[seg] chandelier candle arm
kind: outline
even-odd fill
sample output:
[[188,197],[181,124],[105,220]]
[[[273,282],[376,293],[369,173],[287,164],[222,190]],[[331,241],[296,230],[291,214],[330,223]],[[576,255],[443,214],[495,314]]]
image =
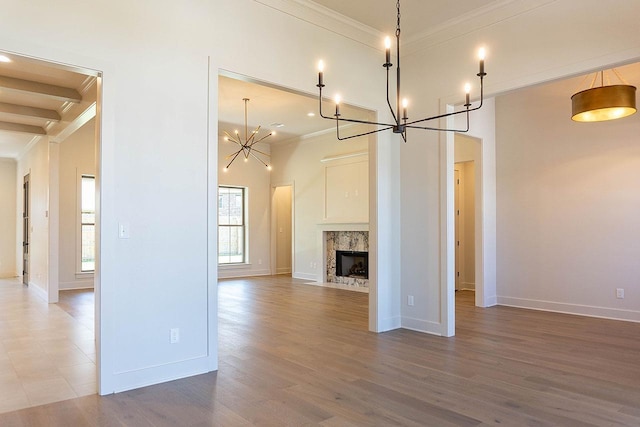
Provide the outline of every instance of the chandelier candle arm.
[[[396,42],[396,96],[395,109],[391,102],[390,95],[390,69],[393,65],[391,61],[391,40],[389,36],[384,39],[385,55],[385,61],[382,66],[386,69],[386,98],[390,113],[393,119],[393,123],[382,123],[364,120],[345,118],[340,112],[339,101],[337,100],[335,105],[336,111],[333,116],[325,116],[322,110],[323,98],[322,94],[324,86],[324,63],[321,59],[318,63],[318,89],[319,113],[322,118],[336,121],[337,140],[343,140],[368,135],[391,129],[395,133],[400,134],[406,143],[407,137],[406,133],[408,128],[426,130],[442,131],[465,132],[469,131],[469,112],[480,109],[483,105],[484,94],[483,87],[483,79],[487,74],[485,70],[485,60],[486,52],[483,46],[479,52],[479,66],[477,75],[480,80],[480,98],[478,106],[471,108],[470,93],[470,85],[465,87],[465,100],[464,109],[408,122],[408,116],[406,100],[401,98],[400,43],[401,30],[400,21],[401,17],[400,8],[400,0],[396,4],[397,13]],[[417,123],[435,120],[456,115],[466,113],[466,129],[456,129],[421,126],[416,126]],[[346,122],[380,126],[380,129],[375,130],[345,137],[340,137],[340,122]]]

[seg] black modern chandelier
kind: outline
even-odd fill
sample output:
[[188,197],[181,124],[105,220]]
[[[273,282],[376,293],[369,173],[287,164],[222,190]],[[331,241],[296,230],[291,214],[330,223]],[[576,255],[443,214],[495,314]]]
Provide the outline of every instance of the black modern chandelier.
[[[393,123],[383,123],[342,117],[340,110],[340,95],[335,96],[335,114],[329,117],[322,112],[322,91],[325,86],[323,77],[324,63],[321,59],[318,65],[319,72],[318,76],[319,100],[319,113],[322,118],[336,121],[336,133],[338,141],[367,135],[392,129],[393,133],[400,134],[405,142],[407,141],[407,129],[415,129],[439,131],[464,132],[469,131],[469,113],[481,108],[483,104],[483,79],[487,74],[484,69],[485,51],[482,47],[479,52],[479,71],[477,75],[480,80],[480,101],[476,107],[471,108],[470,95],[471,85],[467,83],[465,87],[465,109],[416,120],[409,120],[408,113],[408,102],[406,98],[401,100],[400,37],[401,33],[400,20],[401,16],[400,9],[400,0],[396,2],[397,14],[397,25],[395,34],[396,40],[396,91],[395,110],[390,101],[390,69],[394,66],[391,62],[391,41],[390,37],[385,37],[385,62],[383,66],[386,70],[386,94],[388,106],[394,121]],[[453,129],[418,125],[423,123],[459,114],[466,114],[466,129]],[[340,122],[365,124],[383,127],[372,131],[344,137],[340,137]]]
[[245,128],[244,141],[241,137],[238,130],[235,131],[233,136],[226,131],[224,131],[225,136],[224,141],[230,141],[238,145],[238,150],[227,156],[226,159],[231,159],[223,171],[226,172],[231,165],[239,156],[241,152],[246,163],[250,156],[256,159],[268,169],[271,170],[271,166],[258,156],[270,157],[270,155],[253,147],[256,145],[256,144],[275,134],[273,131],[266,135],[265,135],[258,139],[258,134],[262,126],[259,126],[249,134],[248,129],[248,106],[249,98],[243,98],[244,104],[244,110]]

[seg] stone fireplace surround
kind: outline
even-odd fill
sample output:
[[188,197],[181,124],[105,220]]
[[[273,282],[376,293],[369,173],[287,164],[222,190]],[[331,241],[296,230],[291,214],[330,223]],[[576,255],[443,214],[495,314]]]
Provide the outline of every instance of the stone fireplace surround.
[[335,276],[336,269],[335,250],[341,250],[369,252],[369,242],[368,223],[344,223],[342,224],[320,224],[319,237],[322,243],[321,261],[322,269],[322,283],[318,283],[318,285],[341,288],[356,291],[365,292],[369,291],[369,279],[354,278]]

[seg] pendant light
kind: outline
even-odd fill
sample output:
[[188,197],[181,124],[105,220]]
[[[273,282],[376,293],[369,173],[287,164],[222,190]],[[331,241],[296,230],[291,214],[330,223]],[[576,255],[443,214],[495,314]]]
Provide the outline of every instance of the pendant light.
[[[572,103],[572,120],[579,122],[596,122],[612,120],[630,116],[636,112],[636,87],[629,85],[619,74],[614,68],[613,72],[623,84],[611,85],[604,86],[604,71],[601,71],[594,76],[590,88],[576,93],[571,97]],[[600,73],[600,78],[601,86],[597,87],[593,87],[596,80]]]
[[249,157],[253,157],[269,170],[271,170],[271,166],[263,160],[260,156],[269,157],[270,155],[253,147],[256,145],[256,144],[275,134],[273,131],[259,138],[257,136],[262,126],[259,126],[249,134],[248,129],[248,106],[249,98],[243,98],[244,104],[244,113],[245,125],[244,140],[240,135],[237,129],[232,136],[229,132],[224,131],[225,136],[224,141],[230,141],[238,145],[238,149],[236,151],[226,157],[227,160],[231,159],[223,171],[226,172],[239,155],[242,154],[246,163],[249,159]]

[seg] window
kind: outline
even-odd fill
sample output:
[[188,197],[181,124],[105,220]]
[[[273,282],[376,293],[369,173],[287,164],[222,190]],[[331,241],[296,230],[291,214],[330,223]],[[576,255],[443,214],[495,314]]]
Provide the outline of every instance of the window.
[[218,260],[219,264],[244,263],[246,258],[245,243],[246,233],[245,214],[246,216],[245,195],[246,189],[239,187],[227,187],[219,186],[218,211]]
[[95,177],[84,175],[81,178],[81,192],[80,196],[81,212],[81,222],[80,226],[81,232],[80,240],[81,244],[81,272],[92,272],[95,268]]

